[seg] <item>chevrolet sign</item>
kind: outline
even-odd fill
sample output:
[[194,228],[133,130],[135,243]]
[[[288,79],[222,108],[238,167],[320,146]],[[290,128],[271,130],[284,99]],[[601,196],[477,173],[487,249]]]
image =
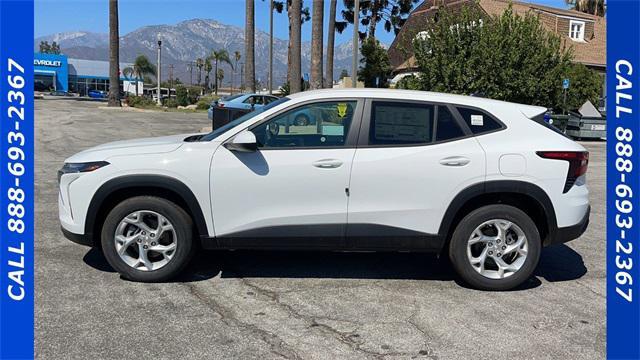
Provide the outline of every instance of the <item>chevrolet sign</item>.
[[56,67],[61,67],[61,61],[57,60],[56,60],[35,59],[34,60],[34,65],[37,66]]

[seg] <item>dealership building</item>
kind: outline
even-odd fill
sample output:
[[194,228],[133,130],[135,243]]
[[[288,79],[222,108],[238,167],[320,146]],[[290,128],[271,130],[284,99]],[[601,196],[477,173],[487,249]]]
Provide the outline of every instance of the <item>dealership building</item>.
[[[36,88],[45,89],[58,92],[63,92],[77,94],[81,96],[87,96],[90,90],[108,91],[109,87],[109,61],[104,61],[86,60],[69,58],[64,55],[38,53],[34,53],[34,78],[36,84]],[[143,83],[141,79],[127,78],[122,75],[122,69],[132,65],[125,63],[120,63],[120,86],[123,91],[128,92],[132,94],[136,94],[136,80],[138,83],[138,94],[142,96],[143,90]]]

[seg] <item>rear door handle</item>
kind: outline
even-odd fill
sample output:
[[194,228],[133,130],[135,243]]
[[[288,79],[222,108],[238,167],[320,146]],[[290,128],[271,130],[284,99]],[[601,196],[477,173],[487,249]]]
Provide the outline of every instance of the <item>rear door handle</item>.
[[468,158],[460,156],[451,156],[453,157],[448,157],[441,160],[440,159],[440,164],[447,166],[463,166],[467,165],[470,161]]
[[337,159],[324,159],[313,162],[313,166],[315,167],[327,169],[340,167],[343,163],[343,162]]

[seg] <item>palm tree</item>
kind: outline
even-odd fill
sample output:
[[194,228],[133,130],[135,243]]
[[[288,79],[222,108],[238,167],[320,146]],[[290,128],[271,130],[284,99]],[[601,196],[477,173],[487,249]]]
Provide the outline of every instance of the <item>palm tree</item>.
[[334,61],[335,34],[336,28],[335,23],[337,0],[330,0],[330,9],[328,29],[327,49],[326,58],[325,71],[326,73],[325,78],[326,82],[325,87],[332,88],[334,77],[333,73]]
[[127,67],[123,70],[123,74],[128,78],[134,78],[136,82],[136,95],[138,95],[138,82],[143,79],[148,75],[156,76],[156,66],[150,62],[148,58],[144,55],[140,55],[136,57],[136,58],[132,66]]
[[198,70],[197,79],[197,83],[200,87],[202,78],[201,77],[202,73],[202,69],[204,66],[204,60],[201,58],[197,58],[196,61],[196,66]]
[[[235,74],[238,68],[238,63],[241,58],[241,52],[236,50],[234,53],[234,60],[235,64],[233,68],[232,83],[232,92],[233,90],[233,85]],[[241,87],[240,85],[239,88]]]
[[246,0],[245,33],[245,55],[246,59],[245,62],[246,66],[245,71],[245,84],[249,85],[252,92],[256,92],[255,75],[255,54],[254,50],[255,46],[255,0]]
[[204,61],[204,70],[206,74],[205,79],[205,89],[207,90],[209,89],[210,79],[210,72],[211,72],[213,68],[211,62],[211,60],[208,56]]
[[321,89],[323,86],[323,26],[324,0],[314,0],[313,3],[312,28],[311,60],[311,80],[310,85],[311,89]]
[[302,23],[301,14],[301,1],[293,0],[289,2],[289,7],[288,16],[289,14],[290,27],[289,31],[290,35],[290,51],[291,49],[289,65],[289,79],[290,93],[301,92],[301,27]]
[[606,5],[604,0],[565,0],[568,5],[572,6],[574,10],[599,16],[605,16]]
[[[233,66],[229,57],[228,51],[224,49],[214,51],[209,55],[208,59],[209,59],[213,60],[215,65],[214,64],[215,71],[214,69],[214,74],[218,74],[218,66],[220,62],[223,62],[228,64],[231,66]],[[215,82],[215,93],[217,96],[218,92],[218,78],[216,75]]]
[[216,75],[216,96],[217,94],[217,85],[218,83],[222,84],[222,80],[224,79],[224,71],[221,67],[220,69],[217,69],[215,73]]
[[120,100],[119,71],[119,33],[118,4],[117,0],[109,0],[109,51],[110,55],[109,59],[110,63],[109,68],[109,85],[108,106],[115,107],[121,106]]

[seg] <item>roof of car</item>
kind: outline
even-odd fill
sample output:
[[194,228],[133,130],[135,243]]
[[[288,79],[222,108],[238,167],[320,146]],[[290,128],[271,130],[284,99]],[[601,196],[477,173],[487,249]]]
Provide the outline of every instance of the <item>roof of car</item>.
[[395,89],[361,88],[348,88],[344,89],[327,89],[308,91],[287,95],[292,99],[308,99],[349,97],[364,98],[368,97],[373,98],[382,98],[404,100],[418,100],[471,106],[475,106],[483,108],[492,107],[508,107],[512,108],[515,106],[528,114],[546,111],[544,107],[530,105],[513,103],[486,98],[453,94],[423,91]]

